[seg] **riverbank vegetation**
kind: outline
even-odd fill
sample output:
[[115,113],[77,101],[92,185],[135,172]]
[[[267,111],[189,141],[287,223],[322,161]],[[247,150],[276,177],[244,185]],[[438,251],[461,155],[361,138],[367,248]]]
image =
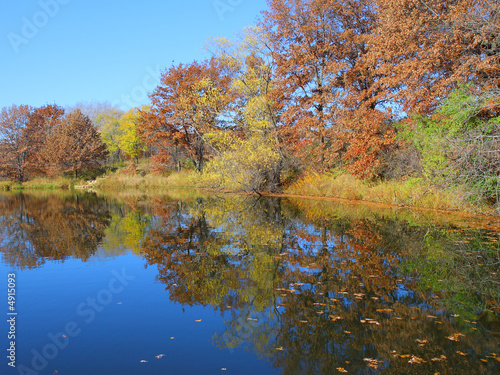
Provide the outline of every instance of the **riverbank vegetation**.
[[334,0],[271,0],[256,26],[245,29],[233,39],[215,38],[207,42],[208,59],[170,66],[165,69],[148,105],[125,112],[109,106],[82,106],[66,111],[55,104],[42,107],[14,106],[2,110],[0,117],[0,174],[6,178],[23,183],[35,177],[70,176],[88,179],[106,173],[95,185],[99,188],[189,186],[254,193],[285,192],[300,195],[328,196],[409,206],[499,213],[500,175],[500,20],[498,4],[481,0],[445,1],[433,4],[403,0],[350,1]]

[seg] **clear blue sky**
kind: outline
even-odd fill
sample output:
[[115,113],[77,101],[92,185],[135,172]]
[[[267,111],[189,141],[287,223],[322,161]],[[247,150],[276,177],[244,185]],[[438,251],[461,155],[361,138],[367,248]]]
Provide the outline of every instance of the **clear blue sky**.
[[159,67],[162,71],[175,63],[186,63],[208,57],[201,47],[209,37],[230,36],[247,26],[254,25],[263,10],[267,8],[265,0],[147,0],[143,1],[109,0],[1,0],[0,5],[0,108],[14,104],[26,104],[34,106],[55,103],[65,107],[83,101],[108,101],[122,107],[144,104],[144,94],[158,83],[156,73]]

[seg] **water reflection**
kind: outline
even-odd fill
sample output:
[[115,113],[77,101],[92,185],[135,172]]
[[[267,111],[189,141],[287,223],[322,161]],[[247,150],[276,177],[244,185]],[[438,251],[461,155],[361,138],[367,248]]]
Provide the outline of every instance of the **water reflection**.
[[[498,306],[497,278],[492,270],[498,268],[498,243],[491,242],[482,231],[450,232],[440,228],[391,219],[346,219],[321,211],[307,219],[297,214],[294,202],[283,203],[279,198],[260,200],[240,199],[209,199],[184,207],[180,205],[155,213],[161,219],[145,238],[142,249],[149,264],[158,265],[159,280],[165,283],[172,299],[180,303],[210,305],[223,313],[226,320],[226,330],[214,336],[215,343],[222,348],[232,348],[242,345],[270,360],[285,373],[330,373],[334,370],[361,373],[368,368],[394,373],[455,373],[457,364],[467,374],[487,374],[497,363],[490,353],[499,343],[490,330],[498,331],[498,319],[490,314],[491,325],[470,321],[481,308]],[[483,267],[481,275],[473,275],[470,262],[456,247],[459,242],[463,250],[489,263],[489,267]],[[436,276],[443,278],[438,285],[431,284]]]
[[500,369],[498,355],[500,326],[498,315],[500,303],[499,280],[499,243],[497,234],[483,229],[469,229],[453,224],[403,214],[399,212],[371,213],[348,210],[342,206],[322,202],[272,198],[235,197],[171,198],[128,197],[119,201],[94,195],[38,198],[33,196],[13,195],[0,200],[3,260],[20,268],[38,266],[48,259],[63,259],[69,255],[85,260],[100,247],[115,255],[129,249],[144,258],[147,265],[158,269],[157,280],[164,284],[171,300],[186,306],[210,306],[220,313],[226,328],[213,334],[214,345],[226,350],[243,347],[270,362],[285,374],[375,373],[402,374],[454,374],[458,373],[477,374],[494,373]]
[[14,194],[0,197],[0,229],[2,240],[0,248],[4,262],[21,269],[38,267],[47,260],[63,260],[70,256],[85,260],[94,254],[104,235],[104,231],[110,223],[109,209],[94,195],[79,196],[75,195],[67,195],[41,196],[26,194]]

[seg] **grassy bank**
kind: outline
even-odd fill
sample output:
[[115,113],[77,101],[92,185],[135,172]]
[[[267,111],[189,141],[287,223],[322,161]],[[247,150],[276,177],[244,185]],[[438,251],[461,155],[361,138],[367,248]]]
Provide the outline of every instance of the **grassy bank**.
[[[459,191],[441,189],[422,179],[413,178],[402,181],[386,181],[380,182],[364,181],[344,173],[337,173],[308,174],[282,189],[282,193],[297,196],[330,198],[377,203],[400,207],[414,207],[428,209],[477,213],[498,216],[499,212],[493,207],[485,204],[481,206],[469,204]],[[163,189],[180,188],[214,189],[209,179],[192,170],[186,170],[164,174],[147,173],[141,170],[132,170],[128,168],[121,168],[114,172],[109,172],[103,176],[98,178],[93,188],[103,192],[117,192],[129,189],[159,191]],[[0,181],[0,189],[4,190],[37,189],[70,189],[77,185],[83,185],[82,181],[65,178],[48,179],[44,178],[29,180],[21,184],[10,181]]]
[[0,190],[52,190],[56,189],[61,190],[67,190],[71,189],[76,185],[82,182],[77,180],[72,179],[63,177],[56,178],[37,178],[26,181],[22,183],[17,182],[8,180],[0,181]]
[[402,181],[393,181],[371,182],[358,179],[348,174],[334,173],[326,173],[324,174],[309,174],[296,181],[284,189],[285,193],[294,195],[337,198],[355,201],[363,201],[391,205],[401,207],[416,207],[430,209],[479,213],[492,215],[497,213],[494,207],[486,205],[479,206],[468,203],[460,191],[453,191],[439,188],[422,179],[413,178]]
[[197,172],[188,170],[179,172],[175,172],[168,174],[150,174],[132,173],[126,169],[121,169],[116,172],[107,174],[104,176],[97,179],[95,186],[96,189],[107,190],[138,189],[159,189],[169,187],[188,187],[193,188],[200,187],[199,176]]

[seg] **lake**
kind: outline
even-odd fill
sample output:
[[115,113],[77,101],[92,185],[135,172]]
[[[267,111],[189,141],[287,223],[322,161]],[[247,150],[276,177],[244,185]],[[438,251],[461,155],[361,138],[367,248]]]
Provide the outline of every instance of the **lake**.
[[54,192],[5,193],[0,195],[0,252],[1,298],[4,306],[3,351],[15,355],[2,359],[0,374],[329,374],[500,374],[500,253],[498,221],[436,212],[388,208],[382,209],[323,200],[210,194],[185,191],[170,191],[152,195],[136,192],[105,194]]

